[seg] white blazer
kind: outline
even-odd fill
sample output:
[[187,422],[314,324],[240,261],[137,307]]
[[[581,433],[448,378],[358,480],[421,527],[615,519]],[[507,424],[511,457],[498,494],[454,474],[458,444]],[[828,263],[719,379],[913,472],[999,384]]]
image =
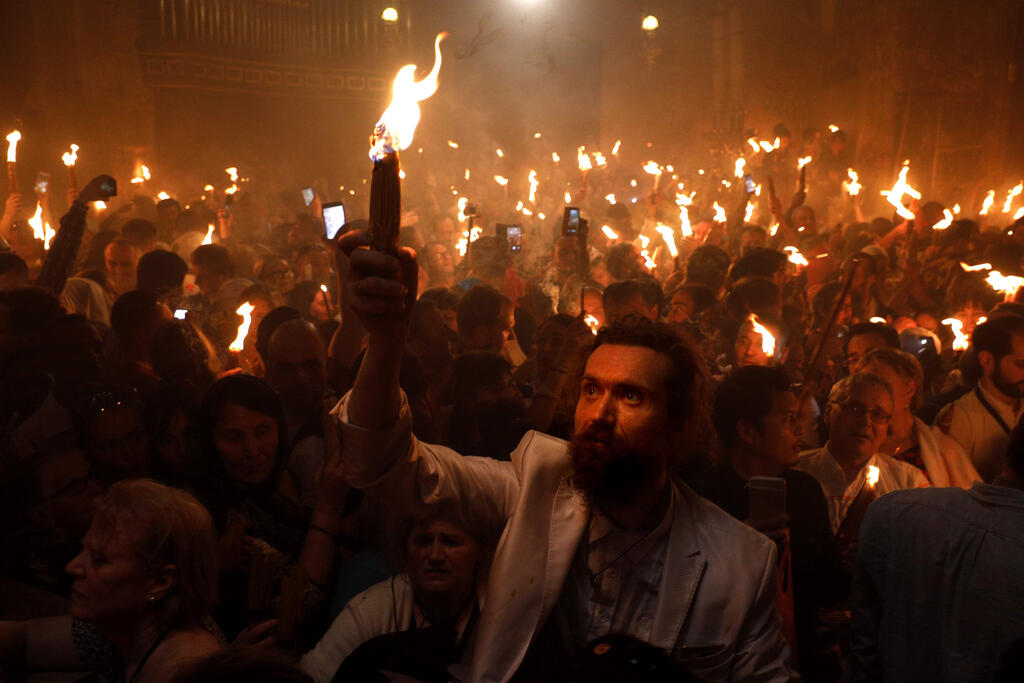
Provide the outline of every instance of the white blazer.
[[[510,680],[557,603],[588,521],[588,509],[566,482],[572,466],[565,441],[531,430],[506,462],[463,456],[447,448],[418,442],[411,434],[411,417],[404,399],[399,421],[391,428],[370,432],[347,422],[347,395],[332,412],[340,424],[343,464],[350,483],[407,511],[441,500],[457,502],[466,514],[504,530],[496,549],[480,619],[463,660],[451,668],[458,679],[491,683]],[[796,678],[788,666],[789,649],[781,633],[774,600],[777,592],[775,547],[771,541],[702,498],[680,482],[672,482],[678,492],[650,643],[662,649],[703,681],[784,681]]]

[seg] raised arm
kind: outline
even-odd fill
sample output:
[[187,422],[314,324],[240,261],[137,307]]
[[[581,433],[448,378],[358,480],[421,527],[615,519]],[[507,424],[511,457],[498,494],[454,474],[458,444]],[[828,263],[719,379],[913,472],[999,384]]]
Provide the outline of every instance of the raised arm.
[[39,286],[48,288],[56,294],[60,294],[76,260],[83,236],[90,201],[109,200],[114,181],[110,176],[100,175],[89,182],[60,221],[60,226],[54,238],[36,282]]

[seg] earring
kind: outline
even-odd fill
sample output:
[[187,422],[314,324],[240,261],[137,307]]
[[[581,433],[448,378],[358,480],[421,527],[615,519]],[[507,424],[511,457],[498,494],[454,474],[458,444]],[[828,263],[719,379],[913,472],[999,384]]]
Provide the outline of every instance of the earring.
[[157,598],[158,597],[152,594],[148,594],[146,597],[148,601],[152,602],[156,600]]

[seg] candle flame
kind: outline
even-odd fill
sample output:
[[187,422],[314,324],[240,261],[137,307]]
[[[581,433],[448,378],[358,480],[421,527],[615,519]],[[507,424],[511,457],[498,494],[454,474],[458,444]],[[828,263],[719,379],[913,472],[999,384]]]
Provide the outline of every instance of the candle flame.
[[717,201],[714,201],[713,205],[714,215],[714,221],[719,223],[723,223],[727,222],[727,216],[724,208],[719,205]]
[[648,174],[657,176],[662,174],[662,169],[654,160],[649,160],[643,166],[643,170]]
[[842,184],[843,189],[847,192],[849,196],[857,196],[863,186],[858,182],[859,178],[857,172],[851,168],[848,168],[848,175],[849,181],[844,181]]
[[673,258],[677,257],[679,253],[678,247],[676,243],[674,231],[668,226],[660,223],[654,228],[663,238],[669,250],[669,252]]
[[108,207],[107,206],[105,202],[101,200],[98,200],[92,203],[97,210],[104,210]]
[[776,349],[776,339],[765,326],[762,325],[756,315],[752,313],[748,316],[748,320],[751,324],[754,332],[761,336],[761,344],[762,352],[768,357],[773,357]]
[[831,133],[835,133],[839,131],[839,127],[833,124],[828,124],[828,129]]
[[887,320],[885,318],[877,316],[876,316],[869,318],[869,322],[879,324],[887,324]]
[[617,155],[619,151],[621,144],[621,140],[616,140],[612,149],[612,155]]
[[503,176],[499,175],[495,175],[494,178],[495,182],[504,187],[509,183],[509,179]]
[[613,240],[618,240],[619,238],[618,234],[608,225],[602,225],[601,229],[603,233],[608,239]]
[[238,326],[236,338],[228,347],[231,352],[241,352],[244,347],[244,341],[249,331],[252,322],[251,315],[254,309],[253,305],[246,301],[236,309],[235,313],[243,318],[242,323]]
[[459,148],[459,144],[451,140],[447,141],[448,146],[454,149],[458,149]]
[[77,160],[77,152],[80,147],[76,144],[72,143],[70,146],[70,152],[65,152],[62,156],[62,160],[65,166],[71,167],[75,165]]
[[586,314],[584,317],[584,321],[590,330],[593,335],[597,335],[599,328],[599,322],[597,318],[591,314]]
[[35,239],[41,240],[45,239],[45,233],[42,220],[42,209],[41,204],[37,202],[37,207],[34,214],[27,222],[33,229],[33,235]]
[[954,340],[952,344],[953,350],[966,350],[969,345],[969,339],[967,335],[963,333],[963,322],[956,318],[946,318],[940,322],[944,325],[949,325],[954,335]]
[[1024,192],[1024,181],[1023,181],[1015,186],[1008,192],[1007,197],[1004,203],[1002,211],[1004,213],[1010,213],[1012,208],[1013,200],[1023,192]]
[[869,465],[867,468],[866,481],[868,488],[874,489],[878,481],[880,472],[879,468],[873,465]]
[[564,194],[564,200],[566,204],[571,204],[571,195],[567,190]]
[[412,141],[415,130],[420,118],[419,102],[428,98],[436,92],[439,83],[438,78],[441,65],[441,57],[440,44],[448,33],[441,33],[436,36],[434,45],[435,59],[432,69],[425,78],[419,81],[415,80],[416,65],[411,64],[403,66],[396,75],[392,88],[392,101],[377,122],[371,137],[370,158],[377,162],[389,153],[408,148]]
[[129,181],[133,184],[140,184],[151,179],[151,174],[149,168],[144,164],[140,164],[137,169],[134,177]]
[[989,263],[983,263],[975,265],[969,265],[963,262],[960,262],[960,265],[963,270],[967,272],[972,272],[988,270],[992,270],[992,265]]
[[552,160],[554,163],[558,163],[560,161],[560,157],[559,156],[556,152],[552,152],[551,154]]
[[499,158],[503,158],[504,157],[504,153],[502,149],[501,148],[497,148],[496,150],[496,154]]
[[605,166],[607,162],[605,156],[600,152],[593,152],[593,156],[596,167],[600,167]]
[[535,132],[533,136],[535,140],[536,139],[540,139],[542,137],[542,133],[540,132]]
[[811,156],[806,156],[798,159],[798,170],[802,169],[813,160]]
[[528,180],[530,185],[529,200],[532,203],[536,204],[536,193],[539,183],[536,171],[531,169],[528,175]]
[[782,249],[788,254],[788,261],[793,264],[799,266],[808,266],[809,262],[799,250],[796,246],[787,246]]
[[744,158],[740,157],[734,163],[734,175],[736,178],[743,179],[745,172],[745,168],[746,162]]
[[1004,294],[1006,300],[1010,300],[1014,299],[1017,292],[1024,283],[1024,278],[1017,276],[1004,276],[1001,272],[992,270],[986,278],[986,283],[996,291]]
[[606,195],[605,195],[604,199],[613,205],[617,203],[616,197],[614,193],[610,193]]
[[17,144],[21,137],[20,131],[15,130],[5,137],[9,144],[7,155],[7,163],[16,163],[16,156]]
[[577,149],[578,166],[580,171],[584,172],[592,170],[592,163],[589,156],[585,151],[585,147],[581,146]]
[[202,242],[203,245],[213,244],[213,237],[215,229],[214,224],[208,224],[208,231],[205,236]]
[[987,215],[994,203],[995,197],[995,190],[989,190],[984,200],[980,215]]
[[903,162],[903,165],[899,173],[898,178],[891,190],[880,192],[895,209],[897,214],[906,220],[910,220],[914,218],[913,212],[906,208],[903,204],[903,198],[905,194],[915,199],[920,199],[922,194],[907,183],[907,175],[909,171],[909,160]]
[[948,209],[944,209],[943,213],[945,217],[936,222],[932,227],[933,229],[938,230],[944,230],[949,228],[954,218],[952,212]]

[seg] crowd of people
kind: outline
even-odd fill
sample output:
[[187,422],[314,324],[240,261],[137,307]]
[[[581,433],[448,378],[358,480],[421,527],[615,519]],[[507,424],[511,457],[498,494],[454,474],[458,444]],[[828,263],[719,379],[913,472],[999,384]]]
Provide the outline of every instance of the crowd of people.
[[[326,187],[307,200],[254,177],[228,204],[210,190],[185,203],[131,189],[115,199],[106,175],[73,192],[52,242],[33,235],[26,196],[10,193],[0,225],[0,477],[2,594],[30,607],[0,611],[0,676],[68,669],[112,681],[334,680],[509,681],[1010,681],[1024,673],[1024,346],[1024,303],[990,285],[989,273],[1024,274],[1024,224],[999,211],[953,217],[939,201],[911,200],[899,214],[865,218],[861,195],[850,191],[845,135],[807,136],[798,146],[783,127],[745,166],[764,182],[703,170],[694,195],[669,167],[631,174],[617,159],[572,176],[529,174],[542,190],[512,211],[506,184],[487,182],[473,203],[433,175],[422,185],[409,178],[397,253],[372,249],[367,220],[353,218],[361,195],[346,194],[350,220],[329,240],[321,216]],[[43,593],[54,607],[43,614],[30,608]]]

